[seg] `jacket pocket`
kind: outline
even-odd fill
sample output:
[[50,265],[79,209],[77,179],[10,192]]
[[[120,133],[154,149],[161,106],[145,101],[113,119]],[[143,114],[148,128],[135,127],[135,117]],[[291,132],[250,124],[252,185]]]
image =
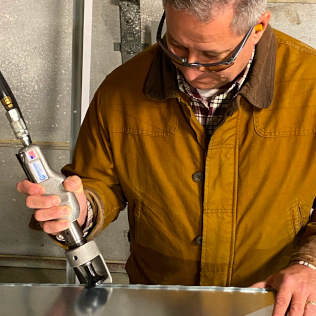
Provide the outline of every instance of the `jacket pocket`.
[[316,134],[316,107],[307,107],[305,108],[298,108],[289,107],[274,109],[273,108],[265,109],[260,110],[256,109],[253,110],[254,120],[254,124],[255,130],[257,134],[263,137],[296,136],[300,136],[312,134]]
[[128,105],[124,104],[124,107],[111,107],[111,111],[108,122],[108,128],[110,133],[121,133],[159,137],[168,137],[173,135],[176,131],[178,125],[178,121],[174,107],[168,103],[166,104],[154,104],[154,102],[147,102],[135,103],[130,102]]

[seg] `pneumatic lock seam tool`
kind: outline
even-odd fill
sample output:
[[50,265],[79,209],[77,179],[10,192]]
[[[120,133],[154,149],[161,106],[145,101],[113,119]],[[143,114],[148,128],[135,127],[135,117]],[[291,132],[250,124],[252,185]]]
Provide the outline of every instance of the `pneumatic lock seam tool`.
[[17,139],[21,142],[23,146],[18,152],[17,157],[24,171],[31,182],[38,183],[45,187],[45,195],[58,195],[62,198],[60,205],[68,205],[72,211],[70,215],[66,218],[71,222],[70,227],[60,233],[62,235],[68,248],[65,253],[70,266],[74,269],[80,283],[85,285],[87,288],[96,286],[102,283],[111,283],[112,279],[106,264],[95,242],[91,241],[87,242],[83,236],[83,232],[77,221],[80,213],[80,209],[79,204],[74,194],[65,190],[63,186],[63,182],[66,178],[63,174],[55,172],[49,165],[42,152],[39,146],[32,144],[31,138],[17,102],[8,84],[0,71],[0,99],[2,104],[6,110],[6,116]]

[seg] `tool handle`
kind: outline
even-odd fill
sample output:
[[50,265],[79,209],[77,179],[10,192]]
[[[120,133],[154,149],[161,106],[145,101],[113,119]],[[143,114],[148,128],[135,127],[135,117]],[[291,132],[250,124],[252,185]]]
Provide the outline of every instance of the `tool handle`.
[[29,180],[34,183],[38,183],[45,187],[45,195],[56,195],[60,196],[61,200],[60,205],[66,205],[70,207],[72,211],[70,215],[64,218],[72,222],[76,221],[80,214],[80,207],[74,193],[66,191],[63,186],[63,182],[66,177],[62,174],[55,171],[50,167],[41,150],[40,147],[32,144],[30,146],[20,149],[17,155],[19,161]]

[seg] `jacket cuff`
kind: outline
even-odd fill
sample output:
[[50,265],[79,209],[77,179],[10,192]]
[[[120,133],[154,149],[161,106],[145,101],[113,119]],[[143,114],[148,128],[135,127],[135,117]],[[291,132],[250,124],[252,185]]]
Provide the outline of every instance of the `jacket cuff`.
[[[89,189],[85,188],[84,190],[87,199],[90,203],[91,207],[93,211],[93,227],[86,237],[87,242],[88,241],[92,240],[98,236],[102,230],[103,229],[104,215],[102,203],[99,198],[98,198],[96,193]],[[49,237],[62,248],[66,249],[68,248],[64,241],[61,241],[57,236],[49,234]]]
[[95,238],[100,234],[103,229],[104,225],[104,207],[102,201],[94,191],[86,187],[84,189],[87,200],[90,202],[93,212],[93,221],[94,225],[92,229],[86,237],[87,241],[93,240]]
[[303,261],[311,265],[316,267],[316,235],[315,235],[304,238],[304,242],[298,249],[291,257],[290,262],[293,263],[301,261]]

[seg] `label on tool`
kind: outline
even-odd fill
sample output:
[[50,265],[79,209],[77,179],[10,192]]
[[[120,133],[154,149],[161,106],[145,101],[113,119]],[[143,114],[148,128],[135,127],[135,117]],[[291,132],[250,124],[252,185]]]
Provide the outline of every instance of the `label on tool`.
[[28,159],[28,161],[31,161],[37,158],[36,152],[33,150],[28,150],[30,151],[26,152],[26,155]]
[[32,174],[36,180],[36,183],[40,183],[48,179],[48,176],[43,166],[41,161],[39,160],[35,161],[30,164],[30,166]]

